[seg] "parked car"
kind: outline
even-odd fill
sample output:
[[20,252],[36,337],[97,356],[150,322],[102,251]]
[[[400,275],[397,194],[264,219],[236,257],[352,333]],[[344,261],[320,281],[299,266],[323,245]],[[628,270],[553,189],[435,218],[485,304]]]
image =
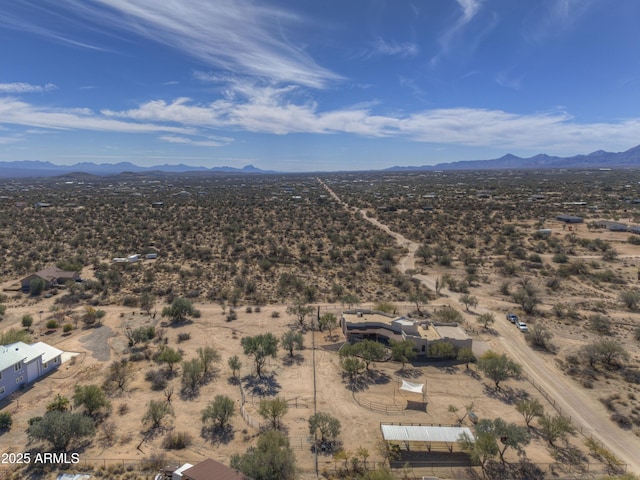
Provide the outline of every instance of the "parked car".
[[527,332],[528,330],[526,323],[520,321],[516,321],[515,323],[518,329],[523,332]]
[[515,314],[511,313],[507,313],[506,315],[507,321],[508,319],[511,323],[515,323],[518,321],[518,317]]

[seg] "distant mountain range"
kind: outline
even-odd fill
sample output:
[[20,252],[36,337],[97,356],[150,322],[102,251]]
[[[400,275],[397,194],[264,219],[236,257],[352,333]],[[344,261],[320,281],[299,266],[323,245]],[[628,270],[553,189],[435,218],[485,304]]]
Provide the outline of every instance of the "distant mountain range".
[[262,170],[251,165],[247,165],[242,168],[227,167],[227,166],[209,168],[200,166],[191,166],[182,164],[172,165],[167,164],[148,167],[143,167],[127,162],[122,162],[114,164],[84,162],[71,165],[58,165],[48,162],[26,160],[22,161],[0,162],[0,178],[39,177],[50,177],[64,175],[72,173],[82,173],[101,176],[117,175],[125,172],[136,173],[149,173],[154,172],[177,173],[197,172],[226,173],[261,174],[278,173],[274,171]]
[[[471,160],[420,166],[396,166],[385,169],[384,171],[398,171],[472,170],[539,169],[609,168],[621,168],[640,167],[640,145],[625,151],[616,153],[599,150],[587,155],[578,155],[570,157],[560,157],[540,154],[527,158],[523,158],[510,154],[505,155],[497,159],[485,160]],[[158,165],[150,167],[141,167],[128,162],[122,162],[114,164],[84,162],[68,166],[39,161],[13,161],[9,162],[0,162],[0,178],[39,177],[49,177],[75,173],[82,173],[103,176],[120,174],[125,172],[140,173],[162,172],[167,173],[187,173],[192,172],[256,174],[282,173],[270,170],[263,170],[250,165],[241,168],[227,167],[196,167],[182,164],[172,165]]]
[[599,150],[587,155],[577,155],[569,157],[559,157],[540,154],[527,158],[523,158],[510,154],[505,155],[497,159],[487,160],[472,160],[421,166],[398,166],[390,167],[385,171],[458,170],[480,170],[531,169],[564,169],[587,168],[621,168],[640,167],[640,145],[623,152],[616,153]]

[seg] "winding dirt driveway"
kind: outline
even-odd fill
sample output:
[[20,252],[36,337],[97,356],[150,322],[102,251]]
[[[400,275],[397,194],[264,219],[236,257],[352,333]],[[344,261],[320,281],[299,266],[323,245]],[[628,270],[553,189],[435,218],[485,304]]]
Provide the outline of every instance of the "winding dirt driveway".
[[[502,312],[495,312],[497,320],[491,327],[500,334],[490,342],[493,349],[504,352],[521,364],[526,375],[551,397],[563,415],[571,417],[573,424],[585,434],[592,436],[614,452],[627,466],[627,472],[640,474],[640,440],[633,433],[619,428],[608,418],[608,414],[601,404],[587,395],[573,380],[568,378],[556,367],[552,356],[539,353],[528,347],[521,332],[503,318]],[[406,238],[375,219],[368,216],[366,210],[359,210],[363,218],[395,238],[399,246],[407,249],[407,254],[398,261],[398,269],[403,273],[415,268],[416,261],[415,256],[419,244]],[[492,311],[482,306],[493,303],[489,296],[473,292],[479,301],[479,306],[474,310],[479,313]],[[419,279],[425,286],[435,291],[435,276],[416,274],[412,277]],[[341,205],[351,210],[325,183],[318,179],[320,183]],[[448,296],[457,301],[461,294],[447,291]]]

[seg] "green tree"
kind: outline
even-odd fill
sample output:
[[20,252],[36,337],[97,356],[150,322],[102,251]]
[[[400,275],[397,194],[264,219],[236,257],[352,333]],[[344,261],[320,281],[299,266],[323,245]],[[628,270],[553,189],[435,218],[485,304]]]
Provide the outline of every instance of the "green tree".
[[237,376],[242,366],[242,364],[238,356],[234,355],[228,359],[228,365],[229,367],[232,371],[233,378],[237,378]]
[[397,341],[391,340],[391,353],[393,361],[401,362],[402,366],[401,368],[404,369],[406,363],[413,361],[417,355],[414,342],[410,340]]
[[233,400],[227,396],[221,395],[216,395],[213,401],[208,404],[202,412],[202,422],[205,423],[210,420],[221,430],[225,429],[229,423],[235,412],[235,404]]
[[276,358],[278,347],[278,340],[272,333],[267,333],[251,337],[242,337],[241,342],[245,355],[253,357],[256,369],[256,373],[260,378],[268,357]]
[[13,421],[11,414],[8,412],[0,412],[0,432],[3,431],[9,430],[11,428]]
[[299,327],[302,328],[305,326],[305,318],[314,312],[314,307],[306,304],[305,300],[299,298],[294,304],[287,307],[286,313],[290,315],[296,316],[298,323]]
[[65,411],[69,410],[70,404],[69,399],[59,394],[57,394],[52,402],[48,404],[46,408],[47,412],[54,411]]
[[456,357],[458,361],[466,364],[466,368],[468,369],[470,363],[476,360],[475,356],[472,349],[468,347],[464,347],[459,349],[457,353],[457,357]]
[[430,343],[428,350],[428,356],[436,358],[447,359],[456,358],[456,349],[452,344],[447,341],[438,341]]
[[[496,443],[499,457],[501,462],[505,463],[504,455],[508,448],[512,448],[521,453],[524,446],[528,445],[531,439],[528,429],[512,423],[508,423],[501,418],[497,418],[492,420],[488,419],[483,419],[479,421],[475,428],[476,432],[483,434],[488,434],[492,435]],[[500,440],[500,445],[497,444]]]
[[92,419],[84,415],[75,413],[55,411],[52,411],[32,422],[27,430],[29,437],[48,442],[55,451],[62,451],[67,449],[71,442],[84,437],[92,436],[95,432],[95,427]]
[[86,412],[89,416],[93,416],[95,414],[101,409],[109,409],[111,405],[103,389],[97,385],[84,385],[86,386],[76,385],[74,389],[74,394],[73,398],[75,406],[84,406]]
[[325,328],[329,330],[330,337],[332,337],[332,330],[337,327],[338,323],[337,318],[334,314],[330,313],[326,313],[320,317],[319,322],[319,327],[322,332]]
[[408,300],[415,304],[416,310],[418,315],[422,315],[421,307],[427,304],[429,300],[429,296],[425,293],[417,291],[409,295]]
[[621,343],[613,339],[602,338],[595,343],[595,345],[598,357],[606,366],[611,367],[629,359],[629,354]]
[[158,362],[166,364],[168,368],[170,373],[173,373],[174,365],[182,361],[182,354],[178,351],[170,347],[165,346],[161,351],[156,358]]
[[526,425],[530,428],[531,421],[535,418],[544,415],[544,407],[537,398],[531,398],[529,399],[523,399],[517,402],[515,406],[517,411],[522,414],[525,421]]
[[35,278],[29,281],[29,292],[31,296],[39,296],[44,291],[46,287],[46,283],[44,279],[40,278]]
[[175,415],[172,406],[168,402],[152,400],[147,404],[147,410],[142,419],[143,425],[150,424],[150,429],[153,430],[161,426],[163,420],[168,416],[174,417]]
[[533,347],[541,350],[550,351],[554,348],[551,344],[550,341],[553,335],[544,325],[540,324],[535,324],[530,328],[525,335],[526,341]]
[[208,378],[211,373],[212,368],[213,364],[220,362],[220,356],[216,349],[210,346],[203,347],[199,347],[196,351],[199,360],[202,366],[203,376],[204,378]]
[[337,439],[341,429],[341,424],[338,419],[325,412],[318,412],[309,418],[309,430],[311,435],[316,435],[317,431],[321,436],[320,441],[322,443],[332,442]]
[[365,370],[369,371],[370,364],[378,361],[382,361],[386,355],[385,347],[380,343],[373,340],[364,340],[350,346],[352,353],[360,357],[365,362]]
[[162,313],[162,317],[168,317],[172,323],[181,323],[185,321],[187,317],[197,315],[197,311],[189,300],[181,297],[175,297],[170,306],[163,308]]
[[198,359],[192,359],[182,362],[182,384],[184,392],[194,394],[197,390],[203,379],[203,367],[202,362]]
[[550,415],[544,414],[539,417],[538,421],[541,435],[546,439],[551,446],[555,446],[555,442],[560,439],[566,439],[567,436],[575,434],[575,430],[569,418],[561,415],[552,416]]
[[[33,316],[29,314],[26,314],[22,316],[21,323],[24,328],[29,328],[32,326],[33,322]],[[0,315],[4,313],[0,311]]]
[[121,359],[123,360],[113,362],[109,367],[105,384],[105,388],[109,391],[116,390],[125,391],[125,386],[134,378],[134,366],[127,359]]
[[496,319],[494,314],[490,312],[486,312],[477,317],[477,322],[481,325],[482,325],[484,329],[488,329],[494,322],[495,324]]
[[530,314],[534,313],[536,307],[539,302],[538,293],[535,287],[526,281],[516,292],[512,293],[512,298],[515,303],[519,304],[526,314]]
[[498,455],[499,451],[498,445],[492,432],[476,432],[474,440],[464,432],[461,436],[462,448],[470,453],[470,455],[473,462],[480,465],[483,472],[486,472],[487,463]]
[[31,339],[29,332],[21,329],[10,328],[10,329],[0,334],[0,345],[7,345],[13,343],[19,342],[30,343]]
[[468,294],[464,294],[460,296],[459,301],[461,303],[465,306],[466,311],[469,311],[470,307],[471,307],[475,308],[478,304],[478,300],[475,296]]
[[287,404],[285,400],[279,397],[271,399],[265,399],[261,400],[258,409],[258,414],[270,422],[271,428],[278,429],[280,425],[281,418],[285,415],[288,410]]
[[462,323],[464,319],[461,313],[457,310],[449,305],[446,305],[435,311],[434,316],[436,320],[441,322],[448,323]]
[[241,472],[253,480],[293,480],[297,477],[296,466],[296,459],[293,451],[290,447],[289,440],[280,432],[273,430],[269,430],[261,435],[258,440],[256,447],[250,447],[244,455],[234,454],[231,458],[231,467]]
[[489,378],[494,381],[496,389],[500,389],[500,382],[512,377],[516,377],[520,375],[522,371],[522,366],[508,357],[504,354],[501,355],[493,351],[489,350],[482,355],[478,361],[478,369],[484,373]]
[[636,290],[628,290],[620,293],[620,301],[630,310],[636,310],[640,302],[640,291]]
[[360,303],[360,299],[356,296],[352,294],[346,294],[348,295],[344,295],[341,299],[342,304],[347,305],[348,309],[352,309],[354,306],[359,304]]
[[304,346],[304,339],[302,333],[298,331],[288,330],[281,338],[280,343],[284,349],[288,351],[290,357],[293,357],[293,350],[303,350]]
[[143,292],[140,297],[139,301],[141,309],[148,315],[149,315],[155,304],[156,299],[154,295],[148,292]]
[[340,364],[342,369],[348,377],[350,382],[353,383],[362,370],[365,368],[364,362],[360,359],[356,357],[348,356],[341,356],[340,360]]

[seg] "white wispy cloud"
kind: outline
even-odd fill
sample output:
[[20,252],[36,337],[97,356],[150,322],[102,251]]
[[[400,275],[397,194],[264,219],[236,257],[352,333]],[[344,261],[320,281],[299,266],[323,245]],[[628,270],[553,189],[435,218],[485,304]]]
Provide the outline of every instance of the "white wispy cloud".
[[573,27],[590,8],[594,0],[547,0],[536,7],[528,16],[529,20],[524,29],[524,35],[527,40],[533,43],[541,43],[550,38],[561,34]]
[[394,56],[404,58],[417,56],[419,52],[419,48],[415,43],[409,42],[403,42],[387,41],[380,37],[378,37],[372,44],[372,49],[367,54],[367,56]]
[[310,28],[313,24],[312,19],[306,19],[280,8],[246,0],[193,0],[187,1],[123,0],[40,0],[38,9],[45,5],[52,5],[67,12],[69,16],[58,19],[59,31],[50,25],[36,24],[24,9],[10,15],[0,15],[0,22],[11,27],[50,37],[63,37],[65,22],[72,22],[77,32],[77,19],[83,18],[85,31],[116,32],[136,35],[178,50],[211,66],[276,81],[291,82],[315,88],[324,88],[329,81],[341,79],[339,75],[316,63],[302,46],[296,45],[289,40],[296,31]]
[[454,37],[459,34],[464,27],[471,22],[474,17],[476,16],[480,9],[482,4],[481,0],[456,0],[461,10],[461,14],[457,18],[451,27],[450,27],[440,36],[440,42],[443,50],[447,51]]
[[227,145],[233,140],[229,138],[225,139],[222,137],[211,137],[207,140],[201,140],[182,136],[172,135],[166,135],[158,137],[161,140],[170,143],[182,144],[189,145],[207,147],[219,147]]
[[36,106],[12,97],[0,97],[0,123],[10,125],[17,125],[47,129],[70,130],[86,130],[116,132],[144,133],[163,132],[189,134],[194,130],[186,127],[137,122],[129,122],[102,116],[86,108],[58,109]]
[[604,145],[634,145],[640,135],[640,118],[608,123],[580,123],[564,111],[527,114],[516,114],[499,110],[466,108],[432,109],[406,114],[380,114],[375,112],[377,103],[355,105],[348,108],[322,111],[317,103],[309,99],[297,103],[291,99],[297,93],[295,88],[278,88],[245,84],[228,92],[224,98],[205,104],[182,98],[169,102],[158,100],[147,102],[134,109],[123,111],[102,111],[105,116],[135,121],[158,123],[168,122],[201,129],[222,129],[282,135],[299,133],[316,134],[346,134],[376,138],[387,137],[405,138],[418,142],[518,149],[581,151],[588,147],[600,148]]
[[51,91],[57,89],[57,86],[51,83],[48,83],[44,85],[35,85],[27,83],[19,82],[12,83],[0,83],[0,93],[12,93],[16,94],[23,93],[38,93]]

